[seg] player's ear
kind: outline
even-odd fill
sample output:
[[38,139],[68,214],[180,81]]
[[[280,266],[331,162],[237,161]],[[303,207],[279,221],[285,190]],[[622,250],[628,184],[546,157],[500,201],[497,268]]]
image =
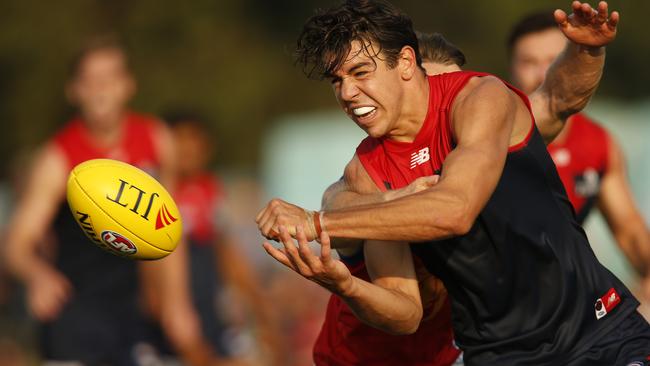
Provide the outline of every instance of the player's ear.
[[410,80],[414,76],[416,72],[419,68],[417,64],[417,60],[416,56],[415,51],[411,46],[404,46],[400,52],[398,59],[398,63],[397,67],[399,68],[400,76],[405,80]]

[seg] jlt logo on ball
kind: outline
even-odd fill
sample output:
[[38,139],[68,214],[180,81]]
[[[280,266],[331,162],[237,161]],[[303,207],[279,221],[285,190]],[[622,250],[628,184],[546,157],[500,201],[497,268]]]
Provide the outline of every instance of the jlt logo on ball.
[[[153,193],[149,194],[143,190],[133,185],[122,179],[119,179],[120,184],[116,194],[112,198],[107,193],[106,198],[111,201],[121,206],[126,208],[148,221],[149,221],[149,216],[154,201],[156,197],[160,197],[158,193]],[[132,194],[127,194],[134,191],[136,192],[136,197]],[[143,202],[147,202],[144,205]]]

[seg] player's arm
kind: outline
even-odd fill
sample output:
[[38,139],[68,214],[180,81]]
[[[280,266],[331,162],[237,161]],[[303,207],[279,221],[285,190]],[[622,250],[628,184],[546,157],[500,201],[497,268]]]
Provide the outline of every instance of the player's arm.
[[38,243],[45,238],[45,234],[50,225],[59,206],[65,198],[67,175],[67,164],[62,151],[51,143],[45,147],[36,157],[23,191],[20,195],[15,209],[10,219],[6,241],[6,262],[8,270],[26,286],[28,307],[30,311],[37,319],[44,320],[54,319],[70,296],[72,289],[67,278],[38,254]]
[[345,168],[343,177],[338,181],[329,186],[323,195],[321,208],[324,210],[334,210],[342,208],[389,201],[430,188],[438,182],[439,175],[420,177],[403,189],[381,191],[372,180],[361,163],[356,154]]
[[562,129],[569,116],[582,110],[588,103],[598,86],[603,70],[605,59],[605,46],[614,40],[616,35],[616,28],[620,17],[618,12],[612,12],[608,18],[608,6],[604,1],[599,4],[597,11],[591,8],[590,4],[573,1],[573,13],[569,16],[561,10],[556,10],[554,15],[560,29],[569,40],[566,47],[551,66],[547,72],[544,83],[533,93],[529,96],[538,129],[546,142],[550,143]]
[[264,243],[265,250],[277,260],[306,278],[317,283],[342,298],[360,320],[369,325],[393,334],[409,334],[416,331],[422,317],[422,305],[417,281],[409,246],[374,242],[371,250],[365,251],[369,274],[373,277],[374,284],[353,276],[343,263],[332,258],[329,238],[324,231],[321,236],[321,253],[320,258],[311,253],[306,236],[301,227],[297,228],[298,247],[294,242],[287,230],[282,225],[279,235],[284,246],[283,250],[276,249],[269,242]]
[[608,146],[608,169],[602,180],[601,189],[598,198],[598,205],[618,244],[638,273],[642,276],[650,278],[650,232],[635,204],[632,192],[627,179],[627,175],[623,153],[617,143],[610,138]]
[[[393,190],[381,191],[373,181],[361,163],[356,153],[352,160],[347,164],[342,178],[328,187],[323,196],[321,210],[334,210],[343,208],[390,201],[404,196],[416,193],[431,187],[437,183],[439,179],[438,175],[424,177],[420,177],[404,188]],[[342,250],[347,250],[347,248],[357,248],[363,241],[359,239],[330,238],[332,247]]]
[[[456,138],[457,146],[446,158],[443,172],[438,183],[429,189],[391,201],[323,212],[321,224],[331,237],[357,238],[404,241],[427,241],[462,235],[468,232],[494,190],[502,172],[509,144],[522,141],[530,127],[530,116],[522,101],[499,80],[492,77],[471,79],[455,100],[451,116],[451,124]],[[261,232],[268,236],[274,228],[291,220],[285,216],[285,204],[277,201],[269,204],[261,213],[262,219],[258,222]],[[515,120],[519,121],[517,128],[513,130]]]

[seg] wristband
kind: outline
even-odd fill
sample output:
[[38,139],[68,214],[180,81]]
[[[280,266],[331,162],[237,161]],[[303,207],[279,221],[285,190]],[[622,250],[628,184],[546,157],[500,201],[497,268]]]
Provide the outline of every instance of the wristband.
[[313,220],[316,234],[317,238],[315,239],[319,240],[323,230],[322,231],[322,226],[321,221],[323,213],[322,211],[314,211],[313,214]]

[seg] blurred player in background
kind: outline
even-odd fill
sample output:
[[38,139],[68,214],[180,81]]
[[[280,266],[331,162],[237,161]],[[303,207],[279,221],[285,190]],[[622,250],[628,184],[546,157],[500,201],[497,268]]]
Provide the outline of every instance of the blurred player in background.
[[214,151],[214,144],[204,118],[198,114],[186,111],[178,111],[166,115],[165,120],[170,124],[178,155],[176,187],[174,197],[184,220],[184,235],[188,244],[191,291],[193,303],[198,312],[203,333],[216,352],[234,360],[247,361],[252,365],[279,365],[287,363],[279,361],[278,346],[280,336],[266,306],[267,302],[260,289],[257,275],[242,252],[242,247],[231,231],[229,215],[226,209],[226,191],[219,178],[208,170]]
[[[75,58],[65,94],[78,109],[78,116],[72,119],[41,148],[35,159],[28,179],[9,224],[7,240],[7,261],[9,270],[25,285],[28,310],[41,323],[40,335],[41,355],[45,362],[76,362],[89,365],[137,365],[134,346],[146,339],[147,328],[142,303],[146,300],[150,311],[161,320],[167,334],[177,349],[196,364],[202,363],[210,357],[204,349],[196,316],[187,295],[187,280],[183,248],[159,262],[135,262],[107,254],[88,241],[75,222],[65,199],[67,175],[77,163],[94,158],[108,158],[120,160],[142,168],[167,183],[172,182],[174,165],[172,139],[167,129],[157,119],[130,111],[127,106],[136,91],[136,84],[129,70],[125,51],[112,37],[93,39]],[[55,247],[53,261],[45,258],[39,248],[40,241]]]
[[[642,280],[642,290],[640,299],[647,304],[650,300],[650,232],[635,203],[632,191],[628,182],[624,156],[619,145],[607,130],[583,113],[578,113],[569,118],[565,128],[548,147],[571,202],[576,212],[578,222],[582,224],[596,205],[604,217],[617,243]],[[541,85],[552,62],[560,53],[567,42],[566,38],[557,27],[550,12],[535,12],[521,19],[512,29],[507,43],[510,60],[511,77],[513,84],[525,92],[530,93]]]

